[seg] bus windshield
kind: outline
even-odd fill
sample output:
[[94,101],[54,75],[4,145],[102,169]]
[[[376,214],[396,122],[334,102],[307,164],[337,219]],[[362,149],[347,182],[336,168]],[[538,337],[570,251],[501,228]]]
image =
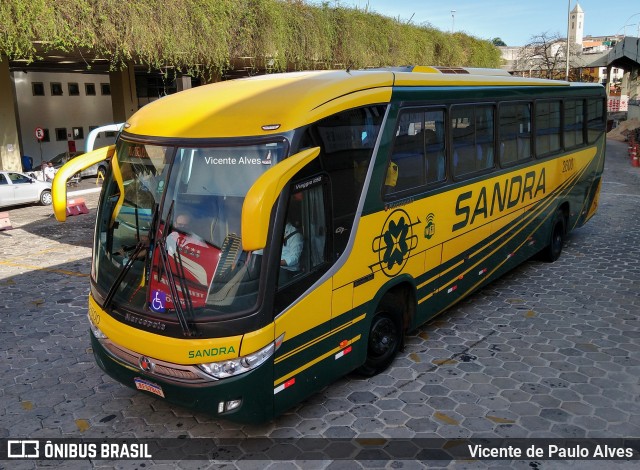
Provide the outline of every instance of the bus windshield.
[[146,314],[162,316],[175,314],[180,318],[184,310],[193,321],[207,321],[220,314],[245,311],[256,305],[259,284],[262,252],[242,252],[240,219],[245,195],[257,178],[286,155],[287,145],[286,140],[248,145],[199,147],[165,146],[135,143],[120,139],[104,189],[97,221],[92,277],[99,291],[109,300]]

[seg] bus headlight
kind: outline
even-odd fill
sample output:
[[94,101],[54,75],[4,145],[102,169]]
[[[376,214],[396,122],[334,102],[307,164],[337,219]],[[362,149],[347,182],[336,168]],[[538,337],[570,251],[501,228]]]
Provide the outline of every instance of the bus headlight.
[[90,315],[88,315],[89,322],[90,328],[92,332],[96,339],[101,340],[103,339],[107,339],[107,337],[94,323]]
[[256,368],[266,361],[270,357],[272,356],[275,350],[275,343],[272,343],[264,348],[252,354],[229,360],[217,362],[200,364],[199,367],[208,374],[216,378],[221,379],[238,375],[249,371]]

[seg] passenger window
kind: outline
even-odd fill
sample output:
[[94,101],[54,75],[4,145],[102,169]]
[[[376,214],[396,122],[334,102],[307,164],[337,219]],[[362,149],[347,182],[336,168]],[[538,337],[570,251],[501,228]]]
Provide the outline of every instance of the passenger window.
[[560,101],[539,101],[536,105],[536,152],[537,156],[544,156],[561,149],[560,130],[561,115],[560,108],[561,105]]
[[593,143],[601,136],[605,128],[605,124],[604,120],[605,116],[604,107],[604,100],[597,98],[588,100],[588,116],[587,120],[588,132],[588,142]]
[[531,148],[531,105],[528,103],[509,103],[500,105],[499,118],[499,152],[501,164],[506,166],[530,159],[532,155]]
[[488,105],[480,105],[478,106],[453,106],[451,113],[452,151],[453,171],[454,178],[464,177],[474,173],[494,167],[494,130],[493,118],[494,114],[493,107]]
[[8,184],[8,182],[6,180],[4,175],[0,174],[0,185],[4,184]]
[[424,126],[426,158],[426,176],[427,184],[437,183],[443,181],[446,176],[446,167],[445,163],[446,147],[445,120],[444,110],[435,110],[425,112],[425,122]]
[[391,163],[387,171],[385,190],[388,193],[396,193],[443,181],[445,177],[445,154],[446,148],[444,110],[433,110],[432,109],[403,111],[400,116],[391,155]]
[[568,100],[564,102],[564,142],[565,148],[571,148],[584,144],[584,104],[583,100]]
[[391,161],[395,166],[391,165],[389,172],[397,172],[397,178],[389,176],[387,180],[387,191],[392,192],[398,192],[426,185],[424,126],[424,112],[420,111],[403,112],[400,116],[392,151]]

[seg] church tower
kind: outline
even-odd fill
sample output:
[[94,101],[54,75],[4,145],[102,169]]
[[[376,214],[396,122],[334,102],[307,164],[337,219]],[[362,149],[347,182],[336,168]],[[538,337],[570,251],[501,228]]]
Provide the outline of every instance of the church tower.
[[584,12],[578,3],[576,6],[570,13],[569,22],[569,43],[572,45],[579,45],[581,48],[584,34]]

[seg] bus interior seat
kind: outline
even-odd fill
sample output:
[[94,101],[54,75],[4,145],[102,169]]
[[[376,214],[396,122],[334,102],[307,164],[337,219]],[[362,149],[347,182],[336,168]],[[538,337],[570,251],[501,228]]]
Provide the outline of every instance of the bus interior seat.
[[524,135],[516,137],[517,147],[517,154],[519,159],[528,159],[532,156],[531,147],[531,139],[529,135]]
[[445,155],[444,151],[439,144],[437,144],[427,147],[427,156],[426,160],[427,166],[427,183],[432,183],[442,181],[445,176]]
[[420,131],[414,135],[400,135],[396,137],[393,148],[392,161],[398,165],[398,178],[395,189],[397,191],[413,188],[421,185],[424,181],[424,132]]
[[512,162],[516,161],[518,153],[517,144],[514,134],[508,133],[510,134],[502,134],[503,138],[500,143],[500,158],[501,162],[506,163]]
[[241,237],[241,217],[244,198],[242,197],[228,196],[220,198],[221,212],[221,218],[220,222],[222,222],[227,234],[234,234]]
[[476,163],[477,165],[476,170],[480,171],[485,169],[492,168],[494,164],[494,151],[493,147],[494,143],[492,139],[487,141],[476,144]]

